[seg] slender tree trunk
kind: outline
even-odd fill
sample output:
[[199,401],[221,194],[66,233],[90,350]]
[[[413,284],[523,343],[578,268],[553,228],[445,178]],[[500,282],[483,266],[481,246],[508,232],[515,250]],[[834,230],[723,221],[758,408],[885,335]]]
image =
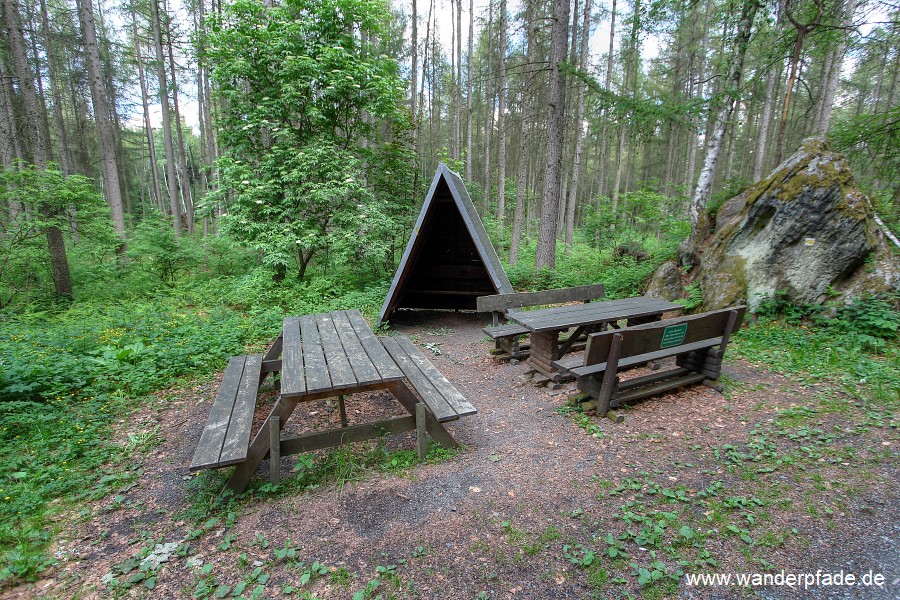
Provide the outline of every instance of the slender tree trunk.
[[[841,65],[848,46],[849,35],[842,35],[838,44],[829,54],[831,58],[830,65],[824,85],[824,91],[821,97],[821,107],[813,133],[825,136],[829,127],[835,97],[840,77]],[[845,27],[852,27],[857,5],[857,0],[846,0],[842,13],[842,22]],[[897,77],[897,69],[895,64],[892,77]]]
[[484,146],[483,156],[484,162],[484,173],[483,178],[485,187],[484,192],[484,204],[485,210],[489,205],[492,178],[490,166],[491,152],[491,139],[493,126],[494,106],[493,98],[490,88],[490,77],[493,55],[493,45],[491,41],[491,34],[493,26],[493,12],[494,0],[488,0],[487,42],[488,40],[487,59],[485,64],[484,89],[485,117],[483,142]]
[[761,117],[757,143],[753,174],[752,178],[754,182],[761,180],[763,170],[765,163],[765,158],[769,128],[773,106],[775,101],[775,91],[777,80],[777,74],[774,65],[767,75],[765,98]]
[[532,66],[535,42],[534,36],[533,13],[530,4],[526,4],[524,20],[526,29],[526,56],[521,76],[522,92],[520,123],[519,151],[517,159],[517,185],[510,250],[510,264],[514,266],[518,261],[523,232],[527,197],[529,141],[529,129],[528,124],[531,117],[531,104],[533,100],[533,92],[530,86],[533,74]]
[[806,24],[800,24],[785,5],[785,14],[795,29],[797,33],[790,61],[790,69],[776,142],[775,157],[775,165],[781,164],[784,142],[793,92],[797,79],[801,53],[806,35],[818,27],[823,11],[822,0],[816,0],[818,13],[812,21]]
[[[42,126],[37,93],[35,89],[35,77],[28,63],[28,57],[18,4],[15,0],[0,0],[2,7],[3,24],[7,32],[12,65],[17,78],[22,114],[19,132],[28,139],[31,162],[40,169],[46,169],[50,158],[49,141],[45,136],[46,127]],[[73,290],[70,272],[62,232],[57,226],[51,225],[46,228],[46,235],[56,296],[60,298],[73,298]],[[55,211],[47,206],[42,206],[41,211],[47,219],[51,219],[57,216]]]
[[150,17],[152,29],[153,43],[156,51],[158,83],[166,157],[166,181],[168,192],[170,209],[172,213],[173,225],[176,237],[180,237],[182,232],[181,211],[175,170],[176,160],[173,142],[167,80],[165,69],[165,60],[160,29],[160,17],[158,0],[150,0]]
[[461,133],[462,81],[462,4],[463,0],[456,0],[456,62],[455,87],[454,135],[456,150],[456,159],[460,158],[462,142]]
[[418,90],[417,86],[418,70],[418,40],[417,23],[418,19],[417,8],[417,0],[412,0],[411,31],[411,96],[410,103],[412,120],[415,125],[417,117],[417,109],[416,98]]
[[172,80],[172,97],[175,120],[175,125],[177,144],[178,167],[179,167],[181,187],[186,216],[188,233],[192,235],[194,231],[194,217],[193,198],[191,189],[189,173],[187,167],[186,150],[183,138],[182,122],[178,97],[177,71],[174,59],[171,31],[167,28],[167,42],[168,57]]
[[550,77],[548,89],[548,97],[549,113],[547,121],[547,139],[544,157],[544,178],[541,205],[540,230],[535,262],[535,269],[555,268],[556,256],[556,231],[557,213],[559,206],[560,176],[565,108],[565,79],[562,67],[566,60],[569,7],[569,0],[554,0],[553,9],[553,21],[551,33]]
[[135,48],[135,53],[142,103],[143,114],[145,129],[149,152],[150,169],[154,201],[156,205],[160,210],[164,210],[164,206],[157,167],[157,160],[152,125],[150,117],[147,88],[143,66],[143,62],[137,26],[136,19],[132,19],[132,26]]
[[[690,206],[690,216],[692,231],[689,241],[696,245],[707,232],[708,222],[706,218],[705,207],[715,173],[716,164],[721,148],[727,124],[735,106],[735,98],[729,97],[720,108],[717,115],[706,157]],[[753,23],[759,5],[757,0],[752,0],[743,4],[734,43],[734,54],[731,60],[727,82],[731,89],[738,90],[743,72],[744,60],[751,36]],[[695,249],[688,258],[696,262]]]
[[40,0],[42,23],[42,31],[45,42],[44,47],[46,53],[51,92],[53,103],[54,120],[59,144],[60,165],[64,174],[69,175],[73,173],[64,118],[62,108],[62,100],[59,86],[61,78],[58,71],[54,45],[50,30],[48,13],[45,0]]
[[[580,165],[582,156],[583,144],[582,122],[584,117],[585,101],[585,91],[584,86],[579,80],[577,84],[576,101],[577,105],[574,130],[575,147],[571,181],[569,189],[569,198],[567,205],[565,243],[568,251],[573,245],[575,219],[579,181]],[[587,72],[587,64],[590,24],[591,0],[585,0],[581,37],[581,43],[579,65],[582,72]]]
[[119,173],[118,158],[116,152],[116,130],[108,97],[102,71],[91,0],[77,0],[79,20],[84,41],[84,58],[87,68],[95,119],[99,135],[101,160],[104,188],[115,228],[123,243],[118,252],[124,252],[125,229],[123,207]]
[[497,217],[500,227],[504,223],[506,208],[505,188],[506,168],[506,144],[505,123],[506,101],[506,42],[507,32],[506,17],[507,5],[506,0],[500,0],[499,31],[499,78],[498,93],[499,97],[498,120],[498,194]]
[[469,17],[468,40],[467,69],[467,93],[466,104],[467,110],[466,133],[466,178],[467,182],[471,182],[473,177],[473,169],[472,167],[474,160],[472,153],[473,149],[473,125],[474,121],[473,106],[473,80],[474,28],[474,0],[469,0]]
[[[608,148],[608,132],[609,128],[604,114],[603,124],[601,130],[600,150],[598,160],[599,178],[600,176],[599,187],[597,194],[599,204],[599,198],[605,195],[606,171]],[[604,90],[609,91],[611,87],[613,69],[616,13],[616,0],[612,0],[611,11],[609,41],[606,71],[604,83]]]

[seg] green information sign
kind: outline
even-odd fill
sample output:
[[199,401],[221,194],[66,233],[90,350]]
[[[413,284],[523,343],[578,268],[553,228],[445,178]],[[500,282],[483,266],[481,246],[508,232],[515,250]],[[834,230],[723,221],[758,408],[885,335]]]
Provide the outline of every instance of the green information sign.
[[688,326],[687,322],[667,327],[666,327],[663,332],[661,344],[661,349],[664,349],[680,345],[684,342]]

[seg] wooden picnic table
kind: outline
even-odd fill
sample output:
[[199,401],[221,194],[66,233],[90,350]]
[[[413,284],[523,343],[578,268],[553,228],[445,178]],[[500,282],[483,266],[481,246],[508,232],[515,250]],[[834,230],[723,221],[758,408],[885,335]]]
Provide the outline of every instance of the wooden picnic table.
[[[280,456],[306,452],[405,431],[419,431],[419,453],[424,454],[425,431],[444,447],[457,445],[440,423],[477,412],[456,389],[404,338],[397,337],[383,343],[374,334],[358,310],[350,310],[284,318],[282,332],[262,360],[262,373],[281,372],[279,398],[250,444],[246,460],[238,464],[226,487],[241,493],[264,458],[270,456],[271,478],[277,481]],[[288,439],[281,439],[281,429],[299,403],[337,396],[341,428],[309,433]],[[345,395],[387,389],[411,414],[349,426],[345,406]],[[423,399],[418,399],[411,389],[416,390]]]
[[[531,341],[531,353],[528,359],[529,366],[553,381],[559,381],[563,375],[552,363],[569,351],[578,340],[588,333],[605,329],[609,325],[617,328],[617,322],[625,320],[628,326],[659,320],[664,312],[683,310],[681,305],[658,299],[641,297],[576,304],[530,311],[510,312],[507,317],[529,330]],[[560,341],[560,334],[574,328],[565,340]]]

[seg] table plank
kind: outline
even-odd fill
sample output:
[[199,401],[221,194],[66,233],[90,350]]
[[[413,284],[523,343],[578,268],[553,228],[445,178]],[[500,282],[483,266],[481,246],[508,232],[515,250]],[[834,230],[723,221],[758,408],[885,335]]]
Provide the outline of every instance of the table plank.
[[344,350],[357,380],[361,385],[381,381],[381,376],[377,369],[363,347],[345,311],[333,311],[330,316],[343,345]]
[[315,316],[322,345],[331,381],[332,388],[340,389],[356,385],[357,381],[340,338],[335,328],[331,315],[327,313],[320,313]]
[[302,346],[304,366],[303,372],[306,382],[307,392],[314,392],[333,388],[332,387],[324,352],[322,347],[316,320],[314,315],[304,315],[299,318],[300,329],[302,338]]
[[304,376],[302,341],[299,323],[299,319],[295,317],[288,317],[283,320],[282,349],[281,393],[289,396],[302,394],[306,392],[306,384]]
[[346,313],[366,353],[379,372],[381,379],[385,381],[403,379],[403,373],[390,356],[371,330],[359,311],[353,310]]
[[511,319],[533,331],[545,331],[566,329],[572,327],[659,314],[663,312],[683,309],[681,305],[660,300],[642,297],[638,298],[598,302],[516,313],[509,315]]

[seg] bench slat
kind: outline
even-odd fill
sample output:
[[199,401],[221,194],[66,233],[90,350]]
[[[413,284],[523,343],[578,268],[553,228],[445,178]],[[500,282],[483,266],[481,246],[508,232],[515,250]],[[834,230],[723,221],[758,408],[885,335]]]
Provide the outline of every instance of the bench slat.
[[[720,337],[725,332],[731,310],[737,311],[737,317],[733,330],[739,329],[746,307],[738,307],[734,309],[728,309],[633,326],[621,331],[624,336],[621,351],[621,358],[652,353],[660,350],[665,330],[669,327],[686,324],[682,346],[714,337]],[[584,358],[584,364],[588,365],[604,361],[609,352],[615,332],[598,332],[590,335]],[[685,348],[682,352],[705,347],[701,346],[695,348]],[[671,356],[671,352],[660,356]]]
[[405,335],[397,340],[423,373],[430,379],[442,396],[458,417],[476,413],[477,411],[457,389],[412,343]]
[[316,392],[331,389],[332,387],[324,352],[322,348],[316,321],[314,315],[305,315],[299,318],[300,329],[302,338],[302,350],[304,362],[304,373],[306,380],[306,387],[308,392]]
[[228,431],[223,443],[221,455],[218,462],[220,467],[241,462],[246,459],[248,450],[260,378],[262,359],[262,355],[250,355],[246,359],[242,376],[228,427]]
[[191,469],[195,470],[217,464],[219,459],[231,416],[232,411],[244,368],[246,356],[237,356],[230,359],[199,442],[192,459]]
[[335,389],[357,385],[357,381],[343,346],[342,341],[338,336],[331,315],[326,313],[317,315],[317,324],[321,342],[325,356],[332,385]]
[[525,334],[529,332],[527,328],[517,324],[508,324],[510,325],[505,325],[493,327],[486,327],[481,330],[493,339],[503,337],[507,337]]
[[303,374],[301,338],[299,319],[295,317],[284,318],[283,326],[282,349],[281,388],[283,395],[299,395],[306,392],[306,383]]
[[475,409],[462,395],[430,362],[407,338],[400,336],[385,338],[381,342],[400,367],[412,386],[419,394],[439,423],[457,419],[461,416],[477,413]]
[[364,349],[356,333],[345,312],[341,311],[335,311],[331,313],[334,325],[341,340],[348,359],[359,384],[374,382],[380,380],[380,374]]
[[[618,362],[618,369],[620,370],[633,365],[659,359],[665,358],[685,352],[717,346],[721,343],[722,337],[718,337],[670,348],[664,349],[652,352],[620,358]],[[572,368],[568,370],[578,377],[582,377],[604,372],[607,366],[606,362]],[[555,361],[553,365],[563,367],[559,361]]]
[[403,373],[391,358],[377,337],[374,335],[362,316],[357,310],[353,310],[346,313],[351,324],[356,332],[362,346],[371,361],[377,369],[383,379],[402,379]]

